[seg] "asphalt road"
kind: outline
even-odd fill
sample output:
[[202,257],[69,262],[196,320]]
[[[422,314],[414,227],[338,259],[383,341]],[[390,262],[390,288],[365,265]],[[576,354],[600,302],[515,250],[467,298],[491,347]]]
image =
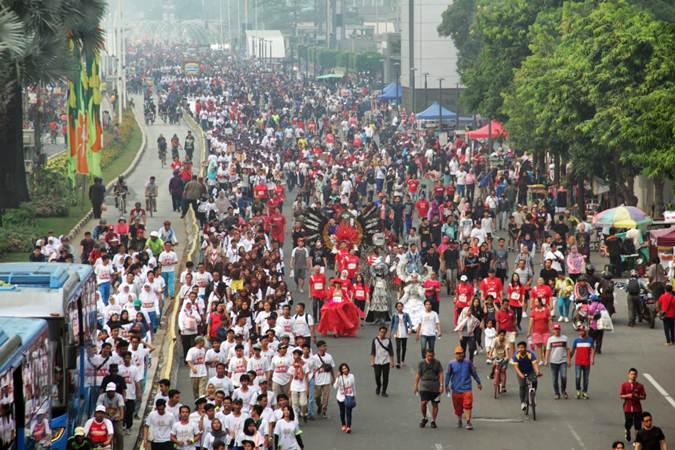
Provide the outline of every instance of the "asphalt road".
[[[366,326],[353,338],[325,338],[336,363],[347,362],[356,378],[357,407],[354,411],[352,435],[341,433],[337,404],[332,390],[328,419],[302,424],[305,449],[435,449],[537,450],[541,449],[596,450],[610,448],[612,440],[623,439],[623,413],[618,391],[630,367],[636,367],[640,372],[639,381],[645,385],[647,397],[642,406],[654,415],[655,424],[675,443],[675,401],[665,397],[675,396],[675,347],[666,347],[660,320],[654,330],[641,323],[633,329],[626,327],[625,293],[619,292],[614,332],[605,334],[603,354],[598,356],[590,374],[589,400],[574,400],[574,368],[568,369],[568,386],[569,400],[554,400],[549,368],[543,367],[544,377],[539,379],[537,421],[533,422],[519,410],[518,387],[513,369],[508,369],[507,392],[497,401],[493,397],[484,354],[477,354],[475,362],[485,388],[479,393],[474,386],[474,430],[457,429],[451,402],[445,395],[440,405],[438,429],[420,429],[419,398],[412,394],[415,370],[420,359],[419,346],[412,335],[408,343],[408,367],[390,371],[389,398],[376,397],[374,376],[368,360],[371,340],[377,333],[376,326]],[[446,366],[459,339],[451,330],[452,312],[449,296],[442,295],[441,302],[443,336],[436,344],[437,358]],[[189,372],[179,361],[178,384],[183,403],[189,404],[192,399]],[[290,228],[293,220],[289,205],[295,197],[291,193],[284,208]],[[563,324],[563,332],[572,340],[576,335],[571,323]],[[297,292],[292,281],[286,280],[293,289],[295,301],[306,300],[308,295]],[[602,267],[604,262],[597,254],[591,258],[595,267]],[[290,255],[290,247],[287,243],[284,255]]]

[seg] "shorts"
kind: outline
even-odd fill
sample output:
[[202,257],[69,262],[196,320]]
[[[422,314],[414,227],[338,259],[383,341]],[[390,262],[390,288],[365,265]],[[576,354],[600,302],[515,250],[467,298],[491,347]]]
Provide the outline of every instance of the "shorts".
[[420,391],[420,397],[421,401],[430,401],[433,403],[439,403],[441,399],[441,397],[440,393],[431,391]]
[[307,269],[305,268],[297,268],[299,269],[294,269],[294,278],[295,280],[302,279],[306,279],[306,273]]
[[516,340],[516,332],[514,331],[511,332],[507,331],[506,334],[506,341],[510,344],[515,344]]
[[452,393],[452,401],[456,417],[457,416],[461,416],[464,411],[472,409],[473,398],[472,391],[462,392]]
[[546,345],[547,342],[549,337],[550,337],[550,333],[533,333],[532,336],[532,344],[535,345]]

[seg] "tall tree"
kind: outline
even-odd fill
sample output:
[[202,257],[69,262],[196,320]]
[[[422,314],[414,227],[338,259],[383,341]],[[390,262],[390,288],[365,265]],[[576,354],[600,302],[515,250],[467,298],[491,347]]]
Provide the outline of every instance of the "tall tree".
[[3,144],[3,154],[0,160],[0,209],[18,206],[21,202],[29,200],[24,162],[22,123],[23,105],[22,90],[23,86],[44,84],[73,75],[75,55],[68,49],[68,39],[75,39],[82,48],[87,50],[102,45],[102,33],[97,27],[105,10],[105,2],[101,0],[4,0],[0,10],[0,77],[4,101],[0,102],[0,140]]

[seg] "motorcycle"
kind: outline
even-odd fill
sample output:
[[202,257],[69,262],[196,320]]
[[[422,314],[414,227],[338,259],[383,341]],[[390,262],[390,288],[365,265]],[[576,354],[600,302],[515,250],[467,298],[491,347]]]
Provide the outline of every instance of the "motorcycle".
[[642,290],[640,294],[638,307],[637,316],[640,321],[646,321],[649,325],[650,329],[655,327],[656,314],[656,300],[653,296],[652,293],[646,290]]

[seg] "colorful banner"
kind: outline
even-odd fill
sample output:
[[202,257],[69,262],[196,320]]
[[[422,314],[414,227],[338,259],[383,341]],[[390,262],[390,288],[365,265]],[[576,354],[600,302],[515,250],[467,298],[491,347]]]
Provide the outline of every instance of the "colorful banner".
[[[79,106],[81,102],[81,81],[79,76],[68,80],[67,115],[67,147],[69,151],[69,155],[67,167],[69,177],[73,186],[75,185],[75,174],[77,173],[78,151],[78,136],[81,134],[78,132],[79,114]],[[73,41],[69,38],[69,48],[73,53],[75,50]],[[79,64],[79,58],[76,58],[77,63]]]
[[99,71],[100,54],[98,52],[87,57],[87,80],[86,111],[88,127],[88,164],[91,174],[96,177],[102,177],[101,164],[102,133],[101,116],[101,81]]

